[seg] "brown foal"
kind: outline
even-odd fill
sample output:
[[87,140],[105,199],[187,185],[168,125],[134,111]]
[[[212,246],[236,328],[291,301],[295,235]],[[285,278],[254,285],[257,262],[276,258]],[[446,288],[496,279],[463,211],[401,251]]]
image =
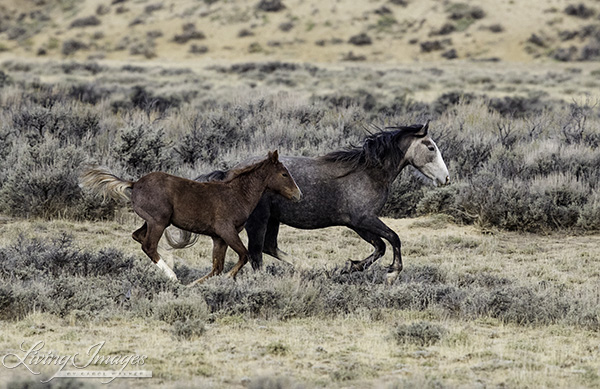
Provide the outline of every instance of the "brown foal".
[[87,170],[81,177],[81,185],[114,198],[131,200],[133,209],[146,223],[132,234],[133,239],[141,243],[142,249],[169,277],[177,279],[175,275],[161,258],[157,251],[158,243],[165,229],[171,224],[181,229],[196,233],[210,236],[213,241],[213,266],[211,272],[189,285],[201,282],[223,271],[226,250],[229,245],[238,255],[239,259],[229,273],[233,279],[248,260],[248,251],[239,236],[249,216],[255,208],[264,192],[268,190],[278,193],[290,200],[299,201],[302,194],[288,170],[279,160],[277,151],[269,152],[267,159],[252,165],[232,171],[226,181],[201,183],[161,172],[148,173],[136,182],[123,180],[104,170],[98,169]]

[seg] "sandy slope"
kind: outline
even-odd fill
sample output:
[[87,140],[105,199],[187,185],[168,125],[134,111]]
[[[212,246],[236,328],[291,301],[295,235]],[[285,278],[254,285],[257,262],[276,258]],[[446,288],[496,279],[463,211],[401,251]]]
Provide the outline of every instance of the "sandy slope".
[[[428,0],[409,0],[407,6],[397,5],[390,1],[314,0],[282,0],[285,8],[277,12],[267,12],[257,9],[258,1],[218,0],[214,2],[197,0],[127,1],[115,3],[103,0],[53,2],[33,1],[3,1],[0,7],[3,18],[0,36],[0,58],[12,56],[38,57],[42,48],[45,57],[100,58],[125,60],[153,58],[177,61],[185,59],[214,60],[293,60],[311,62],[338,62],[353,57],[371,62],[390,63],[439,60],[444,52],[454,49],[458,58],[481,59],[498,58],[505,61],[527,62],[539,57],[545,58],[554,48],[566,46],[557,37],[558,31],[577,30],[585,25],[598,24],[598,2],[584,2],[595,14],[586,19],[567,15],[564,10],[572,2],[568,0],[535,1],[491,0],[463,2]],[[180,44],[173,41],[175,35],[182,34],[185,23],[194,23],[196,29],[205,35],[205,39],[193,40]],[[478,6],[485,14],[481,19],[450,20],[451,11],[460,7],[470,9]],[[62,52],[63,44],[74,39],[88,47],[65,56]],[[96,15],[100,25],[70,28],[72,21]],[[359,46],[349,43],[350,37],[364,32],[371,38],[372,44]],[[424,53],[420,43],[436,40],[445,41],[442,49]],[[447,23],[453,23],[458,31],[442,35],[432,35]],[[542,37],[545,47],[532,45],[528,41],[532,34]],[[200,54],[189,53],[193,44],[208,52]],[[582,46],[582,40],[571,40],[568,45]],[[490,26],[501,27],[502,32],[491,32]],[[249,32],[249,36],[239,37],[241,30]]]

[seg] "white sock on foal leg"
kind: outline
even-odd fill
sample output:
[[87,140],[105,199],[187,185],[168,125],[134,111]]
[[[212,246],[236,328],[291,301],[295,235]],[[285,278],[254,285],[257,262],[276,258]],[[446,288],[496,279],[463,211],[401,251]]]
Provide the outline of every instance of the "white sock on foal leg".
[[157,265],[170,279],[174,280],[178,280],[176,275],[171,268],[167,265],[165,261],[161,258],[158,262]]

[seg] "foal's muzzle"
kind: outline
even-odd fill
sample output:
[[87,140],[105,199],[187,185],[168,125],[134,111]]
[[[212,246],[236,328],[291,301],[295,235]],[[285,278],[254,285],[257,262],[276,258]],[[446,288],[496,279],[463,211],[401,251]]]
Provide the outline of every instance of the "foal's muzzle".
[[298,202],[301,201],[303,195],[299,188],[298,190],[293,192],[290,196],[289,199],[294,202]]

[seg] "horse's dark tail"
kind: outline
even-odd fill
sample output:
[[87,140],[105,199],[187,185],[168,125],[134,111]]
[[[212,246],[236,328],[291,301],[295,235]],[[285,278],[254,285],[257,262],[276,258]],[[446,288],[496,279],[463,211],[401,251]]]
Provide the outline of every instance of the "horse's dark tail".
[[199,235],[190,232],[185,230],[177,229],[179,231],[179,235],[178,239],[174,239],[171,233],[170,228],[169,228],[164,231],[164,236],[168,244],[173,248],[178,249],[182,249],[190,247],[196,243],[198,239]]
[[[198,235],[185,230],[177,229],[179,233],[177,239],[173,236],[171,231],[176,229],[169,228],[164,231],[164,236],[168,244],[173,248],[178,249],[182,249],[190,247],[196,243],[198,239]],[[210,173],[201,175],[194,180],[200,182],[221,181],[227,177],[228,171],[217,170]]]
[[110,197],[116,200],[120,200],[129,201],[131,197],[131,192],[134,182],[123,180],[104,169],[98,168],[88,169],[80,176],[80,186],[90,189],[94,192],[102,194],[104,198]]

